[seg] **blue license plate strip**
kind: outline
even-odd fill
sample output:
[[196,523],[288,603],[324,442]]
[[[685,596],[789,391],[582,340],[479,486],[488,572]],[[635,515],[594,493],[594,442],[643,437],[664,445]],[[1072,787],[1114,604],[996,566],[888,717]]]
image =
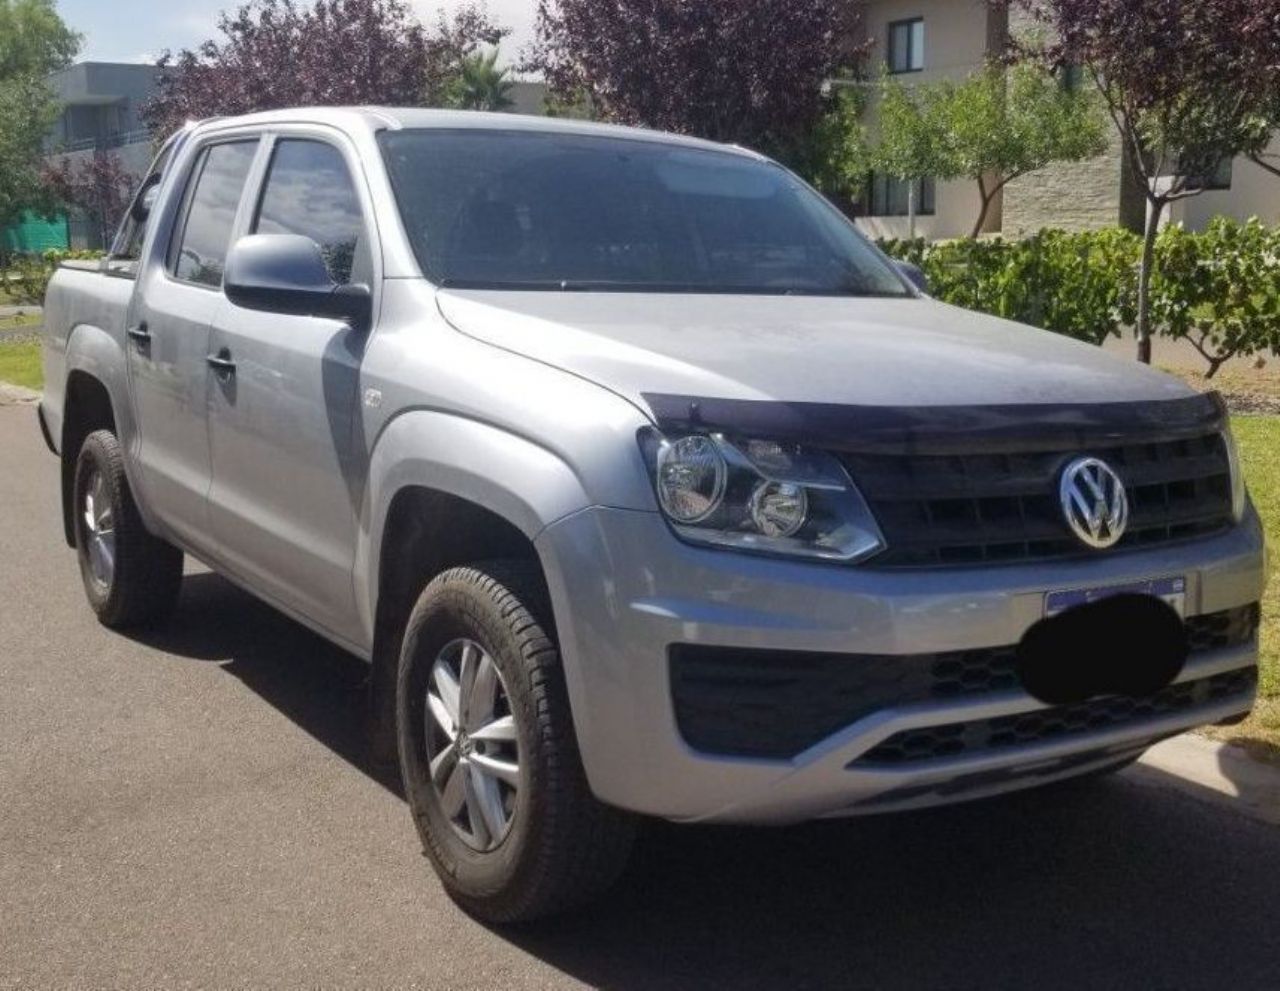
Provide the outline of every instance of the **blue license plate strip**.
[[1181,616],[1185,616],[1186,596],[1186,577],[1173,577],[1147,580],[1121,584],[1055,591],[1045,594],[1044,613],[1046,617],[1056,615],[1072,607],[1098,601],[1119,594],[1143,594],[1158,597],[1170,605]]

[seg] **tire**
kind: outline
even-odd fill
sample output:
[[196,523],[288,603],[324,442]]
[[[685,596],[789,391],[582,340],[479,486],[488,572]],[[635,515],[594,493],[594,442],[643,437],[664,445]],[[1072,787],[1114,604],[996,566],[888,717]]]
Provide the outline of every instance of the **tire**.
[[[633,817],[600,803],[590,792],[577,747],[559,655],[550,627],[545,588],[537,568],[516,560],[453,568],[428,583],[409,617],[400,658],[396,689],[396,728],[402,778],[408,802],[425,850],[449,895],[467,912],[492,923],[524,922],[573,909],[609,888],[626,865],[634,834]],[[448,736],[438,710],[452,690],[447,684],[455,675],[460,694],[472,701],[445,706],[445,720],[455,711],[462,732]],[[463,692],[469,655],[475,691]],[[431,758],[437,759],[437,781],[432,782]],[[503,770],[503,778],[486,772],[492,766]]]
[[112,432],[100,429],[88,435],[79,451],[74,474],[73,505],[77,555],[86,595],[100,622],[112,629],[144,628],[158,625],[170,616],[181,588],[183,556],[179,550],[150,534],[142,523],[125,475],[122,448]]

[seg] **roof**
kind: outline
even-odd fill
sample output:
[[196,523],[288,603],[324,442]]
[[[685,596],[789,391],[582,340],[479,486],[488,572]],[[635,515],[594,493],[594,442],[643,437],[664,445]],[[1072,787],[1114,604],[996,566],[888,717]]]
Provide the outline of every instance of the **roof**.
[[364,129],[372,131],[438,128],[519,131],[605,136],[631,140],[653,141],[707,150],[732,151],[756,157],[755,152],[702,139],[654,130],[564,118],[474,111],[366,106],[362,107],[310,107],[275,110],[236,117],[223,117],[207,123],[220,129],[248,125],[269,126],[273,124],[296,123],[326,124],[344,130]]

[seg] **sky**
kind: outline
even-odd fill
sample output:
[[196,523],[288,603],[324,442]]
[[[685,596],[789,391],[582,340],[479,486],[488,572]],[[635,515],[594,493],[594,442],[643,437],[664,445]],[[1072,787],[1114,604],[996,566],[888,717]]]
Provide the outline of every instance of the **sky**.
[[[194,46],[216,34],[216,24],[220,10],[239,7],[243,0],[56,0],[59,13],[69,26],[84,36],[80,60],[150,62],[166,48],[174,50]],[[510,61],[518,49],[532,39],[535,0],[487,0],[489,12],[497,22],[513,30],[503,44],[504,61]],[[429,24],[435,21],[437,10],[452,11],[463,5],[466,0],[409,0],[420,20]]]

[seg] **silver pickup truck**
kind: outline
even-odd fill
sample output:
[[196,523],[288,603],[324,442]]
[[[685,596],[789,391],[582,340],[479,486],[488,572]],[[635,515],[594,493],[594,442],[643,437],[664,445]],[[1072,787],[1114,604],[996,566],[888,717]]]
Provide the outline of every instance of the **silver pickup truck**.
[[791,172],[752,152],[675,136],[561,120],[371,108],[281,111],[190,126],[165,145],[103,262],[60,269],[48,290],[41,428],[61,463],[63,521],[93,610],[112,629],[163,622],[179,594],[185,553],[369,662],[371,760],[396,761],[423,845],[450,894],[489,920],[523,920],[560,910],[602,891],[624,866],[638,818],[767,824],[922,807],[1120,769],[1161,737],[1246,714],[1254,697],[1264,547],[1220,400],[1092,346],[937,303]]

